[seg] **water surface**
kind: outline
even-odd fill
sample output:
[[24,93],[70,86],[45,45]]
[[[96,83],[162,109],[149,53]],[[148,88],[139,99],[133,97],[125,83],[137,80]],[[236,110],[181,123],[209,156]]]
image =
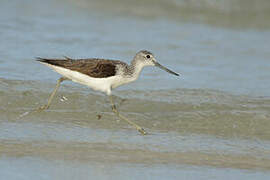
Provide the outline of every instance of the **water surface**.
[[[266,0],[254,1],[224,1],[212,2],[202,0],[198,3],[194,1],[121,1],[90,1],[86,0],[70,1],[35,1],[2,1],[0,8],[0,154],[0,179],[139,179],[219,179],[269,179],[270,161],[270,82],[270,60],[269,45],[270,40],[269,21],[270,3]],[[35,61],[35,57],[64,57],[81,58],[96,57],[116,59],[130,62],[137,51],[144,49],[152,51],[160,63],[179,73],[180,77],[173,76],[156,68],[145,68],[137,81],[113,91],[117,105],[123,114],[142,126],[151,134],[142,136],[126,123],[118,120],[111,111],[108,98],[101,93],[95,92],[86,87],[70,82],[64,82],[50,109],[44,112],[36,113],[20,118],[20,115],[44,104],[53,88],[59,75]]]

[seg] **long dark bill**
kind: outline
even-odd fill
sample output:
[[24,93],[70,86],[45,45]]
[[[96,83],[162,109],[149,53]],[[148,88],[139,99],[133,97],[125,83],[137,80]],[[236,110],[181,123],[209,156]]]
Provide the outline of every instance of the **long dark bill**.
[[178,76],[180,75],[176,73],[163,66],[157,62],[154,62],[155,66],[156,66],[166,71],[167,72],[177,76]]

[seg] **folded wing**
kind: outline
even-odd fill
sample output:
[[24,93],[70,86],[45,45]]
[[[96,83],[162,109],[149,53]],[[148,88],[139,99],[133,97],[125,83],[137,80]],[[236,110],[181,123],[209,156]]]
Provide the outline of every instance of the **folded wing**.
[[71,70],[76,71],[94,78],[104,78],[108,77],[113,76],[117,73],[117,65],[119,64],[123,64],[123,62],[114,60],[96,59],[95,58],[91,59],[80,59],[76,60],[72,59],[66,57],[66,59],[55,59],[37,58],[37,62],[38,61],[52,65],[62,67]]

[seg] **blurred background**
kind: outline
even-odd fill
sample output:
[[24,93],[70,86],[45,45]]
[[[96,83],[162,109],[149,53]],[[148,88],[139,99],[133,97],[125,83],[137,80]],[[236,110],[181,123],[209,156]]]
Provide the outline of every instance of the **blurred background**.
[[[266,0],[129,0],[12,0],[0,0],[0,179],[90,179],[95,177],[105,179],[115,178],[120,179],[177,179],[181,177],[187,179],[270,179],[270,82],[270,1]],[[175,77],[156,68],[145,68],[137,81],[114,91],[120,111],[151,132],[149,136],[142,137],[131,127],[114,117],[106,97],[83,86],[70,82],[64,83],[50,110],[20,118],[21,114],[46,103],[48,97],[60,75],[35,61],[35,57],[58,58],[65,56],[73,58],[90,58],[95,57],[122,60],[129,63],[137,52],[143,49],[151,51],[160,63],[179,73],[181,77]],[[96,117],[99,113],[103,116],[100,120]]]

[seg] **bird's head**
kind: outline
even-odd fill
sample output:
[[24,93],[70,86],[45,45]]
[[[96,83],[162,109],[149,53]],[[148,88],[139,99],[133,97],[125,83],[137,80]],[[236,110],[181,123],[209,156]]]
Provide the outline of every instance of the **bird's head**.
[[165,71],[174,75],[178,76],[180,75],[172,71],[158,63],[153,54],[150,52],[146,50],[141,50],[143,51],[139,51],[135,56],[134,59],[136,62],[137,63],[142,64],[144,66],[155,66],[160,68],[161,69],[165,70]]

